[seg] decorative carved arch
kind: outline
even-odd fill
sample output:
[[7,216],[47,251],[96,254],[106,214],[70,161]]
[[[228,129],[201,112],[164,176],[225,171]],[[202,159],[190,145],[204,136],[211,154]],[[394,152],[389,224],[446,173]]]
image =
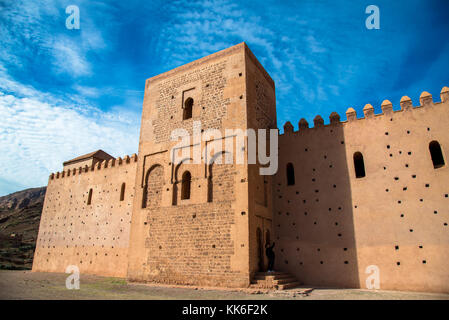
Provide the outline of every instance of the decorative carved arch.
[[186,170],[183,173],[182,177],[181,196],[181,200],[183,200],[190,199],[191,193],[191,175],[190,171]]
[[[232,154],[226,151],[221,151],[214,154],[207,165],[207,170],[206,174],[207,178],[207,201],[212,203],[213,199],[213,188],[214,190],[213,184],[214,186],[213,177],[213,165],[215,164],[215,160],[220,156],[224,156],[226,154]],[[225,164],[227,163],[223,163],[221,164]]]
[[264,271],[264,260],[263,243],[262,236],[263,238],[262,230],[258,227],[256,231],[257,250],[258,270],[260,272]]
[[270,230],[268,229],[266,229],[265,236],[265,245],[271,245],[271,241]]
[[[208,177],[212,176],[212,170],[213,166],[215,163],[216,159],[223,155],[228,154],[232,155],[232,153],[225,151],[222,151],[215,153],[211,158],[206,165],[208,170],[207,170],[206,174]],[[225,163],[220,163],[223,164],[227,164]]]
[[193,159],[189,157],[183,159],[175,166],[173,175],[172,179],[172,183],[177,183],[181,181],[182,180],[178,179],[178,172],[180,167],[184,162],[189,161],[187,160],[193,161]]
[[173,186],[172,199],[172,205],[176,206],[177,205],[178,197],[178,183],[182,182],[182,179],[179,179],[178,176],[178,172],[181,165],[187,161],[193,161],[193,159],[189,157],[182,159],[173,169],[173,165],[172,168],[172,180],[171,182]]
[[[152,173],[156,170],[163,169],[162,165],[158,164],[154,164],[148,169],[146,174],[144,182],[145,181],[143,189],[142,204],[142,208],[146,208],[148,204],[148,196],[149,182],[149,178]],[[163,170],[162,172],[162,181],[163,179]]]
[[183,120],[187,120],[192,118],[193,114],[193,110],[194,100],[192,97],[188,97],[185,101],[184,103],[183,110]]

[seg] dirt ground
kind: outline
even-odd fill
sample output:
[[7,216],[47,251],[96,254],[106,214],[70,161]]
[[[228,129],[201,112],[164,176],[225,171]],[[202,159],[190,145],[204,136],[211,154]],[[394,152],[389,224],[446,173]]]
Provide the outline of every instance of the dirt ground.
[[238,290],[211,288],[206,289],[190,287],[127,283],[125,279],[110,278],[88,275],[80,276],[80,290],[68,290],[65,285],[68,274],[46,273],[33,273],[29,271],[18,271],[0,270],[0,299],[74,299],[78,300],[85,299],[148,299],[158,300],[162,299],[171,300],[177,299],[188,300],[196,300],[200,299],[211,300],[223,299],[254,300],[264,299],[333,300],[389,299],[393,300],[414,299],[428,299],[449,300],[449,294],[423,293],[373,290],[342,289],[304,288],[270,292],[244,289]]

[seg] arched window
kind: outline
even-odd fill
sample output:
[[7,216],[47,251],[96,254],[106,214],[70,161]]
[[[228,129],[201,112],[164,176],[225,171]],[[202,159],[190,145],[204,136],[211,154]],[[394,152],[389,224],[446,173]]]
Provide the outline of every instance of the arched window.
[[355,172],[356,178],[360,178],[365,177],[365,170],[364,161],[362,153],[358,152],[355,152],[353,156]]
[[183,120],[186,120],[192,118],[193,105],[194,101],[193,99],[189,97],[189,98],[186,99],[184,103]]
[[287,172],[287,185],[294,185],[295,183],[295,179],[294,168],[292,163],[288,163],[286,168]]
[[93,192],[92,187],[89,191],[87,202],[87,205],[91,205],[92,199],[92,190]]
[[429,145],[429,149],[431,156],[434,168],[436,169],[437,168],[443,167],[445,164],[444,158],[442,152],[440,144],[436,141],[432,141]]
[[185,171],[182,176],[181,196],[181,200],[190,199],[190,195],[191,179],[191,175],[189,171]]
[[124,200],[125,190],[125,183],[122,183],[121,188],[120,197],[120,201],[123,201]]

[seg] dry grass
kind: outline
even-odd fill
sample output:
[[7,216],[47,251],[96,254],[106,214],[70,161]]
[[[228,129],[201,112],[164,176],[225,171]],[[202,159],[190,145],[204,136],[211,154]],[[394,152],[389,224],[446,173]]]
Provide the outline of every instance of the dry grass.
[[0,299],[127,299],[134,299],[173,300],[177,299],[188,300],[209,299],[213,300],[222,299],[255,300],[264,299],[331,300],[342,299],[346,300],[383,299],[401,300],[406,299],[449,299],[449,294],[385,291],[374,291],[350,289],[313,289],[308,295],[304,294],[305,289],[297,289],[273,292],[252,291],[243,289],[239,290],[212,288],[200,288],[181,286],[162,286],[151,284],[147,285],[130,283],[123,279],[102,277],[89,275],[81,275],[80,284],[80,290],[67,290],[64,283],[68,274],[48,273],[33,273],[29,271],[11,271],[1,270],[0,275]]

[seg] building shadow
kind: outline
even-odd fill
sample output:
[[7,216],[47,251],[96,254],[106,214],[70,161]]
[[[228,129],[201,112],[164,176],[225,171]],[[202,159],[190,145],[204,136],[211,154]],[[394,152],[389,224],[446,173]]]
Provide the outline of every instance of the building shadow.
[[302,129],[296,132],[287,132],[279,137],[279,169],[274,179],[273,190],[274,203],[273,220],[276,259],[275,270],[292,273],[302,284],[313,286],[359,288],[360,286],[355,237],[349,169],[353,170],[352,159],[347,158],[342,124],[338,122],[330,125]]

